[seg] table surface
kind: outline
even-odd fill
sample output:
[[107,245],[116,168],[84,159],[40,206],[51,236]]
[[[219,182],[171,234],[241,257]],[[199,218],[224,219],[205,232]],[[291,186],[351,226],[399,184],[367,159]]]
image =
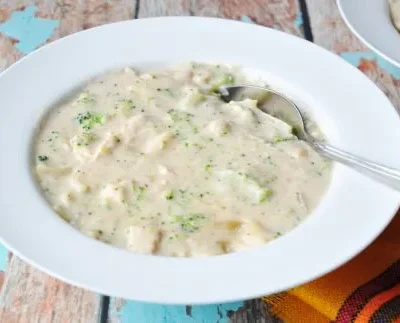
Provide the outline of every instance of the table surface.
[[[400,107],[400,69],[395,68],[371,52],[352,35],[340,16],[334,0],[0,0],[0,71],[39,46],[78,31],[111,22],[153,16],[188,15],[222,17],[258,24],[288,32],[307,39],[336,53],[368,75],[388,96],[398,110]],[[38,322],[42,323],[55,322],[126,322],[145,323],[172,322],[183,323],[202,322],[209,323],[220,322],[280,322],[268,312],[268,308],[260,299],[224,304],[200,306],[169,306],[146,304],[100,295],[66,284],[39,271],[22,261],[0,246],[0,322],[8,323],[21,322]]]

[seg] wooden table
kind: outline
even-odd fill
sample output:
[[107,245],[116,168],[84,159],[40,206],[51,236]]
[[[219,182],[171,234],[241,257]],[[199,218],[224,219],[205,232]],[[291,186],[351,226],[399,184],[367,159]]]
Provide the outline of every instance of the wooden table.
[[[115,21],[153,16],[184,15],[210,16],[241,20],[247,23],[254,23],[277,29],[303,37],[336,53],[368,75],[388,96],[400,112],[400,70],[392,66],[365,48],[350,32],[340,17],[334,0],[34,0],[0,0],[0,71],[42,44],[87,28]],[[225,304],[202,306],[167,306],[147,304],[100,295],[68,285],[44,274],[25,263],[0,246],[0,323],[27,322],[58,322],[120,322],[151,323],[166,322],[187,323],[198,322],[279,322],[270,315],[267,308],[261,300],[254,300]]]

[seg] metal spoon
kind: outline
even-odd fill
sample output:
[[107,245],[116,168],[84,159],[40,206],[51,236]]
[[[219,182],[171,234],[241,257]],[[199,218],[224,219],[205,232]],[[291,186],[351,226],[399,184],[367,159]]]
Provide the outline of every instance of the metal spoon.
[[256,98],[260,102],[264,101],[269,103],[259,106],[263,111],[280,119],[291,125],[295,130],[298,138],[307,142],[318,152],[324,156],[331,159],[351,167],[363,174],[368,175],[396,190],[400,191],[400,171],[368,160],[349,153],[317,140],[308,132],[303,115],[295,103],[282,94],[274,90],[267,88],[255,86],[225,86],[218,89],[217,94],[226,102],[242,100],[246,98]]

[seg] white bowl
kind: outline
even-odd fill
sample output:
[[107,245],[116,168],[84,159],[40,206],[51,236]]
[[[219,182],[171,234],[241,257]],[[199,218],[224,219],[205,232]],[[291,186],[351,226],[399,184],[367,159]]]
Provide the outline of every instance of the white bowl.
[[0,240],[20,257],[42,270],[67,282],[105,294],[149,302],[191,304],[221,302],[255,297],[281,291],[323,275],[344,263],[363,249],[382,231],[392,218],[399,204],[399,194],[341,165],[335,166],[332,183],[326,197],[305,223],[286,235],[268,244],[243,252],[208,258],[184,259],[138,255],[109,246],[86,237],[61,220],[48,206],[37,189],[30,170],[32,134],[43,112],[61,97],[92,77],[111,69],[128,66],[144,69],[150,67],[194,61],[232,63],[257,71],[276,87],[281,88],[310,112],[320,125],[332,144],[377,161],[400,168],[400,122],[397,114],[383,93],[360,72],[333,54],[299,38],[273,30],[249,24],[218,19],[173,17],[146,19],[116,23],[81,32],[52,43],[24,58],[0,75],[0,102],[2,109],[0,121],[0,148],[2,153],[0,172]]
[[344,20],[353,33],[368,47],[396,66],[400,67],[400,32],[396,30],[391,20],[390,15],[388,0],[337,0],[339,10]]

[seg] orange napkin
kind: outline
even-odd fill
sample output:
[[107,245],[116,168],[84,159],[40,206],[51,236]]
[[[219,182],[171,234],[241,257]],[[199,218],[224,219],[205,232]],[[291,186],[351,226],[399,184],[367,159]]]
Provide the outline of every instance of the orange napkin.
[[263,298],[270,306],[270,311],[285,322],[290,323],[314,323],[335,322],[342,323],[346,322],[362,323],[366,322],[381,323],[400,323],[400,211],[385,231],[365,250],[359,255],[338,269],[316,280],[286,292]]

